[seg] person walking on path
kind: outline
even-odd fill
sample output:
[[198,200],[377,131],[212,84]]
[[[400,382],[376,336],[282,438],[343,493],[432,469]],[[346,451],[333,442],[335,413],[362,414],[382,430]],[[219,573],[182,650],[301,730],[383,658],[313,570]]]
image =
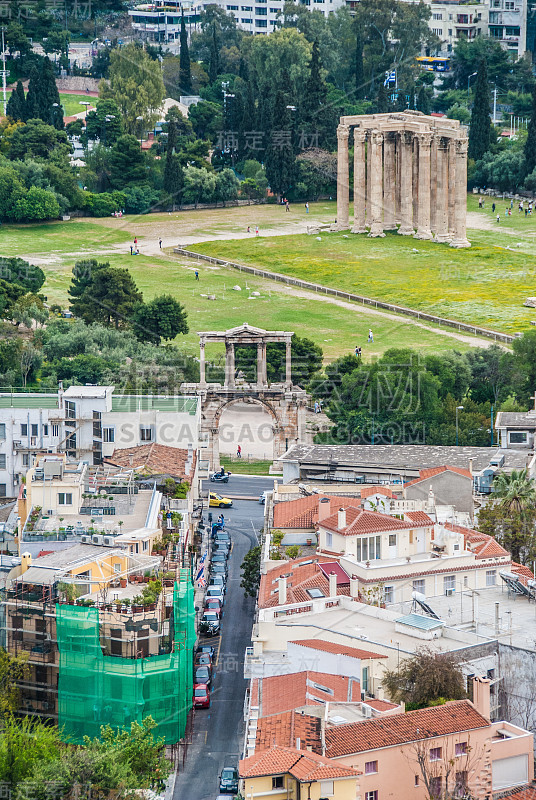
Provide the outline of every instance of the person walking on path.
[[137,245],[137,238],[135,235],[134,242],[134,247],[138,246]]
[[309,204],[310,203],[306,202],[305,205],[306,214],[310,213],[309,212]]
[[373,333],[371,329],[369,329],[368,339],[368,343],[372,343],[374,342]]
[[242,446],[238,445],[237,450],[237,458],[239,458],[239,460],[242,456],[242,452],[241,447]]
[[159,249],[162,249],[162,240],[163,239],[159,238]]
[[479,209],[482,209],[482,197],[479,197],[478,205]]
[[130,248],[130,254],[133,255],[133,246],[131,243]]
[[258,225],[256,225],[255,230],[255,235],[258,236],[259,236],[259,229]]
[[198,270],[195,270],[195,280],[198,281],[199,281],[199,274]]
[[495,201],[492,205],[492,213],[495,213],[496,206]]

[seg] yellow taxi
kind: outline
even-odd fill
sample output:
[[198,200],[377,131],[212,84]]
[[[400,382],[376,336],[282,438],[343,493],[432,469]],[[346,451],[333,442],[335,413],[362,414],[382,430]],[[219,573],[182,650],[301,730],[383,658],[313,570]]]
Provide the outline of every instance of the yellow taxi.
[[232,507],[233,503],[231,499],[222,496],[216,493],[210,492],[209,501],[209,506],[211,507],[228,508]]

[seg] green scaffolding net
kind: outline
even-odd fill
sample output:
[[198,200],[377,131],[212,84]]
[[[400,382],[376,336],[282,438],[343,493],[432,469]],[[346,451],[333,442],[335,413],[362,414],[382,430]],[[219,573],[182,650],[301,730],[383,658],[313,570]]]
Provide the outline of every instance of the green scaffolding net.
[[103,643],[100,637],[99,612],[96,608],[65,605],[57,605],[57,636],[59,652],[58,707],[58,723],[66,741],[81,744],[84,736],[98,737],[102,725],[108,724],[117,729],[129,728],[131,723],[151,716],[157,724],[155,735],[163,738],[166,744],[176,743],[184,736],[188,713],[192,704],[193,682],[193,649],[195,642],[195,623],[194,594],[188,570],[180,570],[180,580],[175,583],[173,593],[173,608],[169,621],[170,653],[142,658],[127,658],[103,654]]

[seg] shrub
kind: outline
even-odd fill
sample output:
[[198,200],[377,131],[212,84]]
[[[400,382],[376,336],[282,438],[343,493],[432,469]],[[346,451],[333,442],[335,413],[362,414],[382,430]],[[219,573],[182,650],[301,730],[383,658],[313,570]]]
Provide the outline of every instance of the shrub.
[[124,208],[126,199],[123,192],[116,191],[109,193],[101,193],[99,194],[89,193],[88,204],[89,211],[95,216],[100,217],[108,216]]

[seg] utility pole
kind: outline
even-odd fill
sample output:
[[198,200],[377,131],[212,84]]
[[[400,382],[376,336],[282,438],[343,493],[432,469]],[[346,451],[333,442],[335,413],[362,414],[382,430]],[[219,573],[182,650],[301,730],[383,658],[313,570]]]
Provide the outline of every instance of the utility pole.
[[7,84],[6,86],[7,76],[8,72],[6,71],[5,54],[5,26],[1,26],[2,42],[2,79],[3,97],[3,101],[4,117],[7,116]]
[[497,123],[496,111],[497,103],[497,88],[495,85],[493,93],[494,97],[493,104],[493,124]]

